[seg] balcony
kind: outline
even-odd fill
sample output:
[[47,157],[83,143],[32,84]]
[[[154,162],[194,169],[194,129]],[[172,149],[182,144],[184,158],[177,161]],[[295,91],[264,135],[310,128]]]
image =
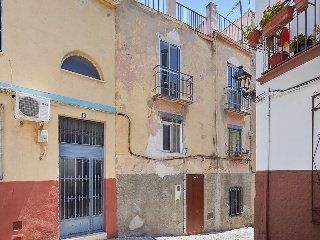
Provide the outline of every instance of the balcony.
[[250,114],[251,101],[251,97],[247,94],[236,88],[232,88],[229,87],[225,88],[226,92],[225,91],[226,97],[225,110],[227,111],[234,112],[245,115]]
[[189,105],[193,103],[193,76],[188,75],[168,68],[158,65],[154,69],[154,87],[153,91],[155,92],[155,98],[162,98],[178,102]]
[[[262,76],[257,81],[263,84],[282,74],[307,62],[319,56],[320,56],[320,17],[319,19],[320,8],[317,4],[318,0],[309,0],[305,10],[297,8],[293,0],[287,0],[282,4],[293,11],[292,20],[286,25],[270,36],[263,38],[262,47],[262,51],[264,54],[264,60]],[[289,42],[288,46],[285,42]]]

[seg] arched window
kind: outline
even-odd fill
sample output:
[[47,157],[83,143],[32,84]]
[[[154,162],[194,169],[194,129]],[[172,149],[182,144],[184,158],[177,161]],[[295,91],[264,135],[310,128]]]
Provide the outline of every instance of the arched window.
[[100,74],[99,73],[97,69],[93,64],[92,62],[91,62],[86,58],[82,56],[76,55],[71,55],[73,56],[69,56],[63,60],[61,67],[62,69],[66,70],[96,79],[101,80]]

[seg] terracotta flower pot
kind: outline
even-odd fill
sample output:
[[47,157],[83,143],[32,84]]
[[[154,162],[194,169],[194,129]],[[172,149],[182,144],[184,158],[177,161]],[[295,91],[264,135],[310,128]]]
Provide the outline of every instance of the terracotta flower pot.
[[287,59],[289,57],[289,53],[285,51],[281,53],[281,52],[276,53],[272,55],[269,59],[269,63],[270,67],[271,68]]
[[294,0],[295,4],[295,7],[298,13],[300,13],[304,11],[308,8],[308,0]]
[[287,5],[275,15],[272,17],[270,19],[266,24],[263,29],[263,35],[266,37],[270,37],[274,35],[275,35],[276,32],[281,29],[287,24],[291,22],[293,18],[294,7],[292,6]]
[[258,45],[260,38],[260,32],[259,30],[255,30],[251,32],[250,32],[247,37],[249,44],[251,48],[256,48],[257,44]]

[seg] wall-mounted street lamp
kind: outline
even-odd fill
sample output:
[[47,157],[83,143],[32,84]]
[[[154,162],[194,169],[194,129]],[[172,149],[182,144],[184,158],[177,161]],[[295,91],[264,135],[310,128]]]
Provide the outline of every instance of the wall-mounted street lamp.
[[233,77],[235,80],[239,82],[238,87],[243,97],[248,98],[254,99],[255,97],[256,92],[254,88],[251,85],[251,74],[250,74],[243,69],[243,66],[239,66],[238,69]]

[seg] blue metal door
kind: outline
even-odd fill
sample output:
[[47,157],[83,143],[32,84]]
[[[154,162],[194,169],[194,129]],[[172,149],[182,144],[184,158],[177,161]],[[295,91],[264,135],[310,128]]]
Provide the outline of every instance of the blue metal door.
[[60,235],[61,237],[69,235],[89,233],[102,230],[103,224],[103,147],[86,146],[67,144],[60,144],[59,178],[60,198]]
[[103,124],[99,123],[69,118],[61,117],[59,119],[59,210],[60,224],[59,228],[60,238],[75,235],[81,235],[103,230],[103,167],[104,151],[103,131]]

